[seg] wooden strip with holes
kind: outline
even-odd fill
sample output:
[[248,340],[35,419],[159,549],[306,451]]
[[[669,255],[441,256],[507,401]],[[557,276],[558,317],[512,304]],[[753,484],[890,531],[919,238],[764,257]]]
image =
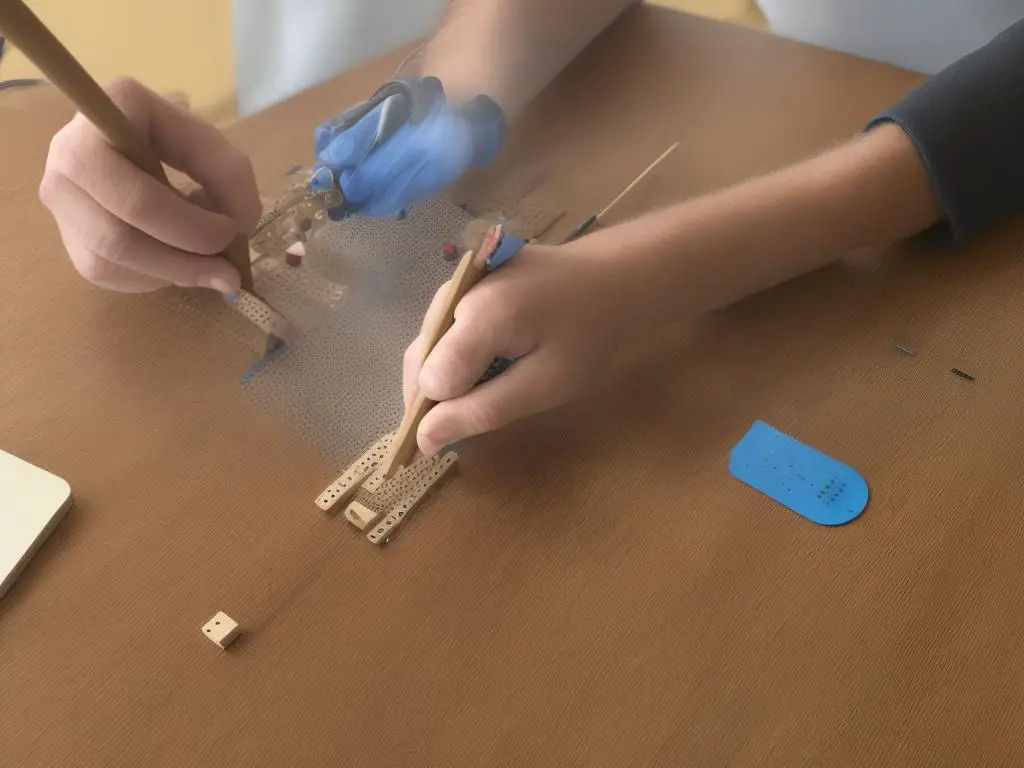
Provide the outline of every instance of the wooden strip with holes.
[[419,504],[455,466],[458,455],[452,451],[435,460],[432,467],[418,481],[411,492],[401,500],[367,536],[372,543],[379,544],[385,543],[394,532],[410,515]]
[[362,487],[367,491],[373,493],[377,492],[381,487],[384,482],[383,472],[381,467],[376,467],[367,480],[363,483]]
[[325,512],[330,512],[335,506],[348,500],[366,478],[378,468],[390,444],[392,437],[391,433],[381,437],[336,480],[321,493],[316,501],[316,505]]
[[288,325],[287,321],[267,304],[252,294],[242,290],[235,302],[230,305],[237,311],[266,333],[284,336]]

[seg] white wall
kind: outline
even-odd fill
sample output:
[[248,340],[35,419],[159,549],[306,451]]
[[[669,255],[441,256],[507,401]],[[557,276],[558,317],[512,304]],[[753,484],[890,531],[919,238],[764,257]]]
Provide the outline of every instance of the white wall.
[[985,45],[989,40],[1024,16],[1024,3],[1020,0],[757,0],[774,33],[928,74],[933,74],[965,55]]
[[[239,116],[244,117],[429,32],[439,22],[446,0],[235,0],[235,50]],[[340,104],[326,106],[325,114],[339,111],[349,105]]]

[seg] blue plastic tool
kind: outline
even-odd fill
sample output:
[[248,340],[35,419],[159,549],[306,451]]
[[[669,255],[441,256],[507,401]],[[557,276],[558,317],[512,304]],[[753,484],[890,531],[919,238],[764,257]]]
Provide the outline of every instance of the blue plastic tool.
[[870,501],[868,484],[856,470],[776,429],[763,421],[757,421],[729,455],[729,470],[733,476],[805,518],[817,524],[829,526],[842,525],[858,517]]

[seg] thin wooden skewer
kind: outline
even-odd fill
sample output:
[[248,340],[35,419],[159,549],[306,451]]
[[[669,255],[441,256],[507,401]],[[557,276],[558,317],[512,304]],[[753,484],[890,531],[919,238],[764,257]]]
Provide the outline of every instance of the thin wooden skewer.
[[634,189],[639,184],[666,158],[678,147],[678,142],[675,142],[663,153],[615,198],[603,209],[596,216],[597,223],[602,223],[604,217],[608,215],[614,207]]
[[[99,85],[31,10],[20,0],[0,0],[0,29],[5,37],[21,50],[45,75],[103,134],[112,145],[138,167],[159,181],[171,186],[161,163],[149,144]],[[241,276],[242,288],[251,293],[254,289],[248,242],[244,233],[240,233],[223,254],[236,268]]]
[[597,224],[602,224],[604,219],[613,209],[624,198],[670,154],[678,147],[678,142],[675,142],[608,204],[599,213],[592,215],[573,230],[562,243],[567,243],[577,239],[587,232]]

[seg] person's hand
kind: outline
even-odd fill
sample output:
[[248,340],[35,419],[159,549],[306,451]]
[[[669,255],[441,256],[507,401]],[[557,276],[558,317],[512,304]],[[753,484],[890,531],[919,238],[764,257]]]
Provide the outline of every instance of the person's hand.
[[[614,356],[630,326],[629,309],[614,262],[592,258],[582,241],[565,246],[526,245],[509,263],[483,279],[457,305],[454,324],[424,361],[423,333],[405,350],[403,388],[407,409],[419,391],[437,403],[422,420],[416,439],[421,450],[428,456],[461,439],[500,428],[521,417],[555,407],[573,398],[598,378]],[[519,358],[504,373],[474,387],[496,357]],[[441,310],[448,287],[446,283],[437,293],[423,323],[428,328]]]
[[90,282],[118,291],[143,292],[170,285],[207,287],[229,295],[239,292],[240,276],[231,264],[218,256],[240,231],[250,232],[257,224],[262,209],[251,164],[216,128],[132,80],[124,77],[112,83],[106,91],[167,165],[182,171],[202,187],[188,198],[146,174],[109,145],[100,132],[80,113],[53,137],[38,195],[55,218],[66,249],[77,271]]
[[[506,135],[505,119],[498,105],[489,98],[481,96],[465,104],[454,105],[447,102],[440,82],[435,77],[391,82],[383,87],[380,96],[350,108],[337,117],[318,126],[315,134],[316,170],[310,186],[317,190],[337,182],[346,199],[346,204],[329,213],[336,220],[352,214],[375,217],[391,216],[434,195],[458,179],[470,167],[488,163],[500,150]],[[397,92],[362,116],[358,117],[386,92]]]

